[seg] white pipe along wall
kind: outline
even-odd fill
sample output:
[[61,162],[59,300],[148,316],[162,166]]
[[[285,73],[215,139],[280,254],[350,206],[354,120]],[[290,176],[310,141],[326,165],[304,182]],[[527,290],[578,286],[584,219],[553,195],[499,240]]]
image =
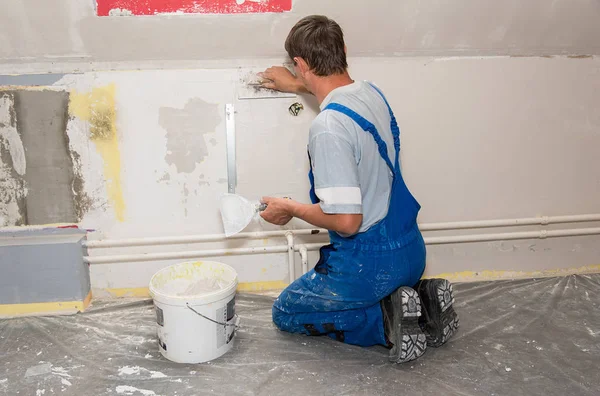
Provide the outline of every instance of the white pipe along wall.
[[[259,239],[267,237],[285,237],[287,246],[277,246],[230,249],[221,249],[165,253],[149,253],[124,255],[85,257],[85,262],[92,264],[105,264],[126,262],[177,259],[191,259],[220,256],[228,256],[288,252],[289,283],[293,282],[296,278],[294,252],[300,252],[302,267],[302,274],[308,272],[308,250],[318,250],[327,242],[319,243],[294,245],[294,235],[309,235],[324,234],[326,230],[313,229],[246,233],[240,233],[233,236],[234,239]],[[531,218],[445,223],[421,224],[420,228],[424,231],[457,230],[462,229],[505,227],[510,226],[545,225],[569,223],[596,222],[600,221],[600,214],[590,214],[586,215],[558,216],[552,217],[546,216]],[[542,239],[573,236],[600,235],[600,227],[560,230],[547,230],[489,234],[436,237],[424,237],[426,245],[512,240],[538,238]],[[185,243],[211,242],[228,239],[223,234],[198,236],[153,238],[143,238],[118,241],[97,241],[85,242],[84,246],[88,248],[128,246],[171,245]]]
[[[316,262],[315,246],[327,242],[304,222],[294,221],[284,230],[256,221],[239,237],[224,239],[218,209],[219,195],[228,191],[225,105],[235,105],[237,181],[236,192],[254,201],[264,195],[287,196],[308,203],[308,162],[306,155],[308,128],[319,110],[313,98],[306,96],[243,100],[243,74],[286,62],[283,43],[291,26],[303,16],[317,13],[333,17],[345,27],[351,76],[356,80],[371,80],[382,88],[395,111],[401,129],[403,177],[422,207],[418,220],[429,244],[426,275],[461,274],[460,279],[489,279],[491,271],[500,276],[537,276],[541,273],[600,269],[600,237],[593,235],[600,222],[585,215],[589,228],[574,228],[580,216],[541,217],[540,214],[600,213],[600,111],[600,23],[600,11],[595,0],[569,1],[493,1],[448,3],[424,2],[354,1],[351,8],[317,0],[295,0],[290,13],[255,15],[204,15],[129,17],[97,17],[91,1],[58,0],[50,2],[14,2],[0,12],[0,92],[54,92],[68,103],[65,137],[79,184],[77,199],[83,206],[78,219],[83,228],[94,229],[86,248],[90,260],[119,256],[144,256],[147,261],[119,262],[90,266],[94,291],[145,288],[151,276],[165,266],[180,261],[177,254],[224,254],[233,251],[244,255],[211,256],[237,269],[241,283],[278,288]],[[100,109],[110,115],[112,140],[102,142],[94,138],[97,124],[89,109]],[[0,128],[1,135],[11,137],[9,153],[21,152],[20,133]],[[11,222],[17,203],[0,210],[0,222]],[[0,116],[10,114],[16,102],[0,99]],[[296,101],[305,107],[296,117],[287,110]],[[154,254],[164,254],[171,259],[148,259]],[[506,226],[500,234],[484,230]],[[9,192],[19,198],[25,191]]]
[[[229,237],[222,234],[187,236],[181,236],[145,238],[136,238],[117,240],[106,240],[84,241],[83,246],[89,248],[101,248],[137,246],[181,244],[222,241],[228,239],[259,239],[286,236],[289,245],[293,245],[293,236],[326,234],[328,230],[314,229],[258,232],[242,232]],[[527,218],[473,221],[442,223],[428,223],[419,225],[420,231],[434,231],[468,229],[536,225],[588,222],[600,222],[600,214],[587,214],[583,215],[559,216],[551,217],[547,216]]]

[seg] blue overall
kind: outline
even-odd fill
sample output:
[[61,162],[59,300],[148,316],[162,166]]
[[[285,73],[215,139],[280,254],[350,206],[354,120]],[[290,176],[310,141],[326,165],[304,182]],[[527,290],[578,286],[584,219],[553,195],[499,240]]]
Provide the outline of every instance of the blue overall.
[[[389,110],[395,150],[395,163],[390,160],[386,145],[373,124],[345,106],[335,103],[330,104],[322,111],[338,111],[348,116],[366,132],[371,134],[378,146],[379,153],[393,173],[393,179],[388,212],[386,217],[366,231],[350,237],[343,237],[334,232],[330,232],[331,244],[320,248],[320,259],[314,268],[287,287],[275,301],[272,312],[274,322],[281,330],[310,335],[327,335],[340,341],[360,346],[387,345],[380,301],[401,286],[414,286],[423,275],[426,252],[424,242],[416,222],[420,206],[408,190],[401,175],[399,163],[400,142],[399,129],[391,108],[381,91],[375,87],[383,98]],[[315,193],[312,166],[309,175],[311,186],[310,196],[314,205],[320,201]]]

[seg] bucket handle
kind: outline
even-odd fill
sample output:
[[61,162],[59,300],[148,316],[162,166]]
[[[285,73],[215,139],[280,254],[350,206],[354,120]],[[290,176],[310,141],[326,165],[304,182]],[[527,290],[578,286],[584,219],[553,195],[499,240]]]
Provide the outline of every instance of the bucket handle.
[[233,326],[236,330],[240,328],[240,326],[236,323],[239,323],[239,317],[236,313],[234,317],[235,319],[233,324],[219,322],[208,317],[200,313],[194,309],[187,303],[186,304],[187,308],[188,308],[199,316],[205,319],[218,325],[227,326]]

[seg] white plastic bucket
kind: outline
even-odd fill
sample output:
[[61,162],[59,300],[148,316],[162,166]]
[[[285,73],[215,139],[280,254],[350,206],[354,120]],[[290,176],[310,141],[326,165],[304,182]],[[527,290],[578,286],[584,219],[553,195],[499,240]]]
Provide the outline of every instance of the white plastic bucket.
[[237,324],[237,317],[235,313],[235,295],[238,282],[236,270],[222,263],[207,261],[195,261],[176,264],[162,269],[151,278],[149,290],[155,304],[160,352],[165,358],[178,363],[199,363],[209,361],[220,357],[232,348]]

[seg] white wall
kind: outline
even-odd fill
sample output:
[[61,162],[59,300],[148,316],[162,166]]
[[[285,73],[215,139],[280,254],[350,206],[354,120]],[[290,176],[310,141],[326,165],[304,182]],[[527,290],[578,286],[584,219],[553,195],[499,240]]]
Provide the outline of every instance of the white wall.
[[[355,79],[372,79],[385,90],[396,112],[402,130],[403,166],[406,180],[423,207],[419,222],[436,222],[600,213],[600,158],[597,148],[600,144],[600,61],[595,58],[505,58],[472,58],[352,59],[350,68]],[[110,208],[89,213],[82,225],[99,230],[93,237],[114,238],[215,233],[223,232],[217,207],[219,194],[227,191],[225,144],[224,103],[235,103],[238,143],[239,193],[251,198],[274,194],[308,201],[306,143],[308,126],[316,113],[312,98],[299,98],[307,109],[295,118],[286,109],[295,99],[236,100],[237,70],[227,69],[88,73],[66,76],[54,85],[83,90],[112,83],[117,87],[118,131],[121,151],[125,222],[118,222]],[[497,270],[528,272],[600,264],[599,237],[585,237],[536,241],[501,242],[430,247],[428,275],[450,272]],[[205,139],[209,155],[190,173],[181,172],[165,161],[167,131],[158,124],[161,108],[183,109],[191,99],[214,104],[221,121],[214,132],[202,135],[191,131],[191,139]],[[143,287],[153,272],[166,263],[158,262],[93,266],[95,287]],[[285,253],[260,256],[222,258],[237,268],[243,282],[287,280]],[[94,251],[98,254],[146,252],[148,247]],[[168,251],[220,247],[213,245],[172,247]],[[94,158],[94,146],[85,143],[82,157]],[[85,185],[90,194],[101,190],[102,181]],[[256,246],[250,242],[227,242],[228,247]],[[264,223],[251,226],[250,230],[277,229]],[[70,135],[85,134],[85,127],[70,129]],[[88,175],[98,173],[98,165],[89,164]],[[261,240],[258,245],[282,242]]]
[[[55,87],[83,92],[112,83],[116,86],[117,129],[121,162],[124,221],[117,220],[108,200],[102,158],[89,140],[89,124],[74,118],[67,129],[74,149],[81,155],[86,191],[100,203],[84,217],[82,225],[97,230],[90,238],[114,238],[217,233],[222,232],[217,204],[219,194],[227,191],[225,145],[224,104],[235,103],[237,111],[239,193],[252,198],[273,194],[307,201],[306,133],[317,108],[310,98],[298,98],[307,110],[292,118],[286,108],[297,99],[236,100],[239,77],[237,67],[265,67],[283,62],[282,42],[290,26],[305,13],[325,13],[340,20],[347,33],[353,78],[373,80],[384,89],[394,108],[402,130],[403,168],[409,186],[423,207],[419,222],[431,222],[600,213],[600,59],[592,56],[553,56],[557,54],[600,54],[600,4],[594,1],[466,2],[356,2],[296,0],[293,13],[281,15],[96,18],[89,3],[65,1],[0,3],[0,56],[0,74],[50,71],[67,74],[51,78]],[[529,272],[600,264],[600,237],[575,238],[430,246],[427,274],[489,270]],[[189,173],[168,162],[169,133],[162,124],[161,114],[184,114],[191,100],[189,121],[174,122],[176,132],[186,131],[179,139],[204,139],[206,157]],[[92,266],[94,288],[145,287],[151,275],[168,261]],[[236,266],[242,282],[287,281],[286,254],[256,256],[216,258]],[[276,244],[279,240],[170,247],[151,251],[175,251],[226,246],[234,247]],[[147,252],[148,248],[93,250],[97,254]],[[215,132],[203,130],[202,117],[208,117]],[[254,224],[250,229],[277,229],[265,224]],[[480,56],[485,55],[545,55],[541,57]],[[198,122],[197,133],[187,122]]]
[[122,62],[154,61],[157,66],[163,61],[218,60],[252,59],[284,56],[282,43],[293,23],[307,14],[325,14],[334,18],[345,28],[350,55],[357,57],[411,55],[432,56],[504,55],[600,54],[600,4],[595,0],[509,0],[500,2],[491,0],[422,1],[356,0],[293,0],[293,11],[283,14],[138,17],[95,17],[94,0],[22,0],[18,1],[0,0],[0,61],[23,64],[26,69],[34,63],[65,62],[82,62],[78,67],[85,67],[87,62],[112,62],[111,67],[122,67]]

